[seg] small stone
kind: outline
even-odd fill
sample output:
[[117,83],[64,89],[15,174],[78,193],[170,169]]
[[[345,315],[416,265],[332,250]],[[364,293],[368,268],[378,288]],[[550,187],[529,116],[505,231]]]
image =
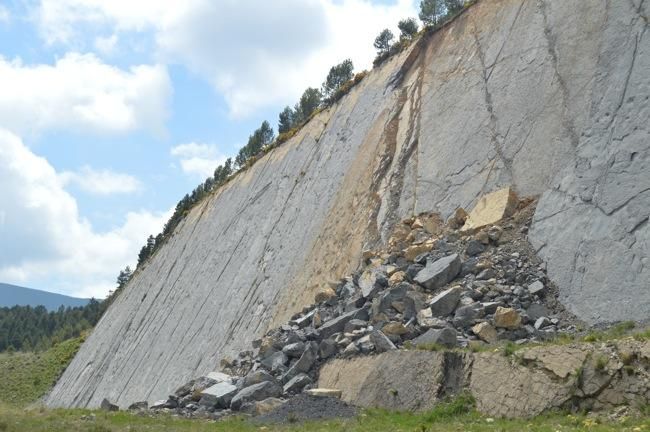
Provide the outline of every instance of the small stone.
[[345,325],[344,330],[345,333],[352,333],[353,331],[366,328],[368,326],[368,322],[367,321],[356,319],[352,319],[354,320],[351,320]]
[[535,329],[539,330],[551,324],[551,323],[548,318],[544,317],[540,317],[535,321],[534,326]]
[[439,288],[445,285],[456,277],[460,271],[462,263],[460,257],[456,254],[454,254],[440,259],[432,263],[428,263],[425,268],[418,272],[414,280],[421,285],[430,290]]
[[148,408],[148,404],[145,400],[140,402],[136,402],[130,405],[127,409],[130,411],[146,411]]
[[448,323],[446,321],[433,316],[433,313],[430,307],[419,311],[416,318],[418,325],[424,328],[430,328],[434,327],[441,328],[445,327]]
[[408,333],[408,329],[401,323],[395,322],[389,322],[381,329],[383,333],[389,336],[400,336]]
[[312,318],[312,326],[315,328],[319,328],[322,324],[322,316],[319,310],[315,310],[313,315]]
[[522,319],[518,312],[514,309],[510,308],[498,307],[495,313],[494,318],[495,326],[497,327],[509,329],[515,329],[521,326]]
[[337,296],[334,290],[330,287],[321,287],[318,291],[315,296],[315,303],[319,304],[322,303],[326,302],[331,299]]
[[493,225],[495,226],[491,226],[488,230],[487,233],[491,241],[497,242],[501,237],[503,232],[502,228],[496,225]]
[[543,283],[538,280],[528,285],[528,290],[531,295],[538,295],[544,291],[545,287]]
[[490,238],[487,232],[485,231],[479,231],[474,237],[474,239],[478,241],[484,245],[488,245],[490,242]]
[[151,410],[158,410],[162,409],[167,408],[167,404],[168,400],[164,399],[166,400],[159,400],[154,402],[149,408]]
[[457,229],[463,226],[468,216],[467,212],[462,208],[458,208],[454,213],[449,219],[447,223],[452,229]]
[[338,398],[340,399],[342,395],[342,391],[337,389],[315,388],[317,389],[311,389],[304,391],[307,395],[315,397],[327,397]]
[[403,271],[398,271],[396,272],[390,276],[389,280],[389,284],[392,285],[396,285],[402,282],[406,279],[406,273]]
[[442,345],[448,347],[453,347],[457,346],[457,332],[453,328],[446,327],[442,329],[430,329],[426,332],[420,336],[412,340],[412,342],[415,346],[422,345],[431,344],[435,344]]
[[351,342],[345,348],[341,354],[345,357],[350,357],[355,355],[359,353],[360,351],[358,347],[357,347],[355,343]]
[[420,255],[431,251],[433,247],[433,243],[422,243],[424,244],[409,246],[411,247],[406,248],[403,252],[404,257],[409,261],[413,261]]
[[470,257],[478,255],[485,251],[486,248],[484,244],[477,240],[470,240],[467,245],[466,248],[465,253]]
[[370,335],[366,335],[359,339],[356,343],[357,346],[362,354],[369,354],[374,349],[374,345],[371,340]]
[[429,304],[434,317],[443,317],[452,313],[456,307],[460,299],[461,293],[461,287],[453,287],[442,292],[433,298]]
[[486,322],[475,325],[472,329],[473,333],[477,336],[482,340],[486,342],[491,344],[496,343],[498,335],[496,330],[493,326]]
[[101,410],[112,412],[119,411],[119,407],[116,405],[110,402],[108,399],[104,398],[101,403],[100,406]]

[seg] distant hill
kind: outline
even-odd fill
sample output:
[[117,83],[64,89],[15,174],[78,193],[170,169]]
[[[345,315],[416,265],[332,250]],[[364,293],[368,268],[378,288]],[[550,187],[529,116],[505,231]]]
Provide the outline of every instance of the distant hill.
[[90,301],[87,299],[77,298],[59,294],[2,283],[0,283],[0,307],[11,307],[16,305],[27,306],[37,306],[41,305],[50,310],[57,310],[60,306],[71,307],[85,306]]

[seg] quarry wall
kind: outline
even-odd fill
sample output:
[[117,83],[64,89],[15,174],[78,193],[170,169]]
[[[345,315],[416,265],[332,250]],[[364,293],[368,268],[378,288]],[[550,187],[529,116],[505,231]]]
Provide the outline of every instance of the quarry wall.
[[124,407],[135,401],[162,399],[187,380],[219,368],[219,360],[249,347],[250,342],[312,301],[318,287],[336,280],[357,268],[363,250],[386,240],[394,224],[410,214],[434,210],[446,217],[458,207],[471,208],[481,194],[511,184],[520,196],[541,195],[529,239],[548,263],[548,273],[558,285],[562,302],[587,322],[648,318],[650,299],[650,227],[650,43],[647,0],[482,0],[440,31],[425,37],[375,70],[336,105],[320,113],[291,140],[273,150],[191,211],[169,240],[134,278],[111,306],[46,400],[48,406],[97,407],[104,397]]

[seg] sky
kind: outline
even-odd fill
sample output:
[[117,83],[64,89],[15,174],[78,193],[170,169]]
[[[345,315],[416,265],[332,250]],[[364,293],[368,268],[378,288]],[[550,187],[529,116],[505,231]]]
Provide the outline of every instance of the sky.
[[319,87],[331,66],[351,57],[357,72],[372,67],[374,37],[385,27],[397,34],[396,25],[400,19],[416,16],[416,0],[0,0],[0,281],[74,296],[103,298],[114,288],[118,272],[129,264],[134,269],[138,252],[149,235],[159,233],[179,199],[212,173],[224,159],[235,154],[265,118],[277,129],[277,115],[285,105],[293,105],[307,86]]

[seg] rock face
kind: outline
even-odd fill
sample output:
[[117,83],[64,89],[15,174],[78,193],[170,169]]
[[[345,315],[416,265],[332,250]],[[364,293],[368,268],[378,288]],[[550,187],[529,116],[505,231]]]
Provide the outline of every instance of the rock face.
[[[487,415],[499,417],[531,417],[553,408],[574,409],[611,409],[618,406],[633,406],[647,404],[650,392],[647,367],[650,343],[626,339],[607,344],[589,344],[542,346],[525,349],[511,357],[506,357],[501,353],[472,353],[405,351],[395,351],[376,356],[332,361],[321,370],[319,385],[342,389],[342,400],[359,406],[406,410],[427,410],[445,397],[467,391],[475,398],[478,410]],[[604,366],[600,358],[608,360]]]
[[48,406],[98,407],[104,397],[124,408],[134,401],[155,401],[168,396],[182,383],[213,370],[223,360],[247,348],[250,342],[312,302],[321,287],[355,270],[365,249],[385,242],[404,216],[434,211],[446,219],[460,207],[472,209],[481,195],[510,186],[519,196],[542,195],[530,236],[548,263],[548,273],[559,288],[562,301],[581,317],[593,322],[646,317],[650,306],[648,254],[650,249],[650,142],[648,138],[650,77],[648,3],[639,0],[619,1],[482,0],[440,31],[425,37],[375,70],[336,105],[318,114],[295,137],[267,154],[193,210],[111,306],[45,401]]

